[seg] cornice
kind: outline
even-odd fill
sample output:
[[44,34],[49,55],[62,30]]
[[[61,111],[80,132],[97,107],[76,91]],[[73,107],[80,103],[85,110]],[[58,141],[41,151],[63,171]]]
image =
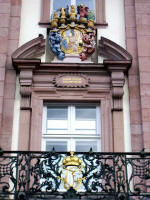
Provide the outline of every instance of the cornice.
[[27,59],[30,58],[35,58],[39,57],[43,55],[45,51],[45,40],[43,35],[42,34],[38,34],[40,35],[36,38],[26,43],[17,49],[12,55],[12,59],[21,58]]
[[99,39],[98,52],[100,56],[106,57],[106,59],[110,60],[123,61],[127,60],[130,61],[132,60],[132,56],[127,52],[129,51],[127,51],[119,45],[108,39],[103,37],[101,37],[100,41]]

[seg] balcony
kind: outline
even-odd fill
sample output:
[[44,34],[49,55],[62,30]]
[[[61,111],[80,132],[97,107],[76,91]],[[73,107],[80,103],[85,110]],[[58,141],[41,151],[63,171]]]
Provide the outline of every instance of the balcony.
[[38,200],[49,199],[82,199],[127,200],[131,199],[140,200],[146,200],[150,199],[150,153],[96,153],[91,151],[87,153],[73,153],[55,152],[54,150],[51,152],[23,152],[1,151],[0,156],[0,199],[30,200],[40,199]]

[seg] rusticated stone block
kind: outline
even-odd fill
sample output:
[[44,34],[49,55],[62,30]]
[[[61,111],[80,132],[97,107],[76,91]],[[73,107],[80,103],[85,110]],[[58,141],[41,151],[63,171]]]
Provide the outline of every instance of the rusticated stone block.
[[137,31],[138,31],[137,35],[140,36],[150,36],[150,25],[145,25],[139,24],[141,25],[137,25]]
[[130,87],[131,86],[138,86],[139,84],[139,76],[137,75],[130,75],[128,80],[129,80]]
[[[150,15],[146,14],[148,15],[142,15],[142,25],[148,25],[150,29]],[[149,32],[149,34],[150,34],[150,33]]]
[[150,42],[147,41],[150,41],[150,36],[141,36],[139,37],[138,38],[138,55],[141,56],[145,56],[143,57],[147,56],[150,56]]
[[136,14],[150,14],[150,1],[148,2],[144,2],[140,0],[141,2],[140,3],[136,0],[135,2]]
[[7,37],[8,35],[8,28],[0,28],[0,37]]
[[135,27],[128,27],[130,28],[126,28],[126,34],[127,38],[136,38],[136,31]]
[[7,151],[11,150],[11,138],[13,137],[10,137],[11,132],[7,132],[9,133],[1,134],[0,137],[0,147],[4,150],[6,151],[9,150]]
[[132,86],[131,88],[130,86],[130,91],[132,99],[133,98],[139,98],[139,88],[136,86]]
[[0,52],[0,67],[5,67],[6,61],[6,54],[1,54]]
[[130,111],[130,119],[132,123],[132,124],[136,124],[141,123],[141,117],[140,113],[141,111],[137,109],[135,110]]
[[150,102],[149,104],[150,100],[150,95],[148,96],[143,96],[141,97],[141,101],[142,109],[145,108],[150,108]]
[[10,3],[0,3],[0,13],[2,14],[6,14],[10,13]]
[[140,86],[141,92],[141,96],[150,96],[150,83],[148,84],[141,84]]
[[141,105],[139,99],[140,98],[136,98],[130,97],[130,111],[134,111],[138,109],[139,111],[141,109]]
[[[140,70],[141,70],[140,75],[140,80],[141,84],[149,84],[150,82],[150,72],[143,72],[141,68]],[[142,69],[142,66],[140,66],[141,67]]]
[[0,97],[0,115],[2,115],[2,114],[3,108],[2,110],[3,106],[3,97]]
[[135,28],[136,27],[135,18],[134,16],[130,15],[125,15],[126,27],[130,28],[129,27]]
[[19,0],[11,0],[11,5],[21,5],[21,1]]
[[16,29],[10,29],[9,32],[9,39],[12,40],[18,40],[19,36],[19,33],[21,32],[14,30]]
[[4,81],[5,79],[5,68],[0,68],[0,81]]
[[6,77],[5,82],[8,83],[12,83],[16,84],[16,71],[12,69],[10,69],[6,71],[6,76],[5,74]]
[[139,66],[137,61],[138,60],[134,59],[132,65],[132,66],[129,71],[130,76],[131,75],[135,75],[139,74],[139,71],[138,66]]
[[5,86],[5,98],[10,99],[14,99],[15,97],[15,91],[16,85],[11,83],[6,83]]
[[138,57],[137,56],[137,50],[136,41],[136,37],[134,40],[133,38],[131,39],[128,38],[126,42],[127,46],[127,48],[129,52],[132,56],[134,58]]
[[150,72],[150,66],[149,61],[150,63],[150,58],[148,57],[139,57],[139,61],[140,69],[144,72]]
[[11,8],[11,16],[20,16],[21,12],[21,6],[19,5],[12,5]]
[[16,48],[17,50],[18,44],[18,40],[9,40],[8,43],[9,41],[8,45],[9,43],[8,48],[8,54],[10,57]]
[[10,0],[0,0],[0,3],[10,3],[12,1]]
[[0,14],[0,27],[9,27],[9,15],[7,14]]
[[142,150],[143,148],[143,135],[139,134],[133,134],[131,135],[132,147],[132,151],[134,152],[138,152]]
[[12,132],[13,114],[14,108],[14,99],[4,99],[3,112],[3,120],[2,125],[3,129],[3,133],[10,132]]
[[137,123],[138,124],[133,124],[132,122],[131,129],[131,133],[134,134],[142,134],[142,128],[141,124]]
[[20,25],[20,17],[11,17],[10,21],[10,25],[11,29],[14,29],[19,31]]
[[0,96],[3,97],[4,89],[4,82],[2,82],[4,81],[0,82]]
[[150,141],[149,143],[150,133],[148,132],[146,133],[144,133],[144,138],[143,136],[144,140],[143,138],[144,142],[144,147],[146,152],[148,152],[150,149]]
[[143,109],[142,112],[142,116],[144,121],[146,122],[146,121],[150,122],[150,109]]
[[125,0],[125,6],[133,6],[134,4],[134,0]]
[[0,37],[0,45],[1,43],[0,48],[0,53],[3,53],[1,54],[6,53],[7,53],[8,41],[6,36],[6,38],[4,37]]

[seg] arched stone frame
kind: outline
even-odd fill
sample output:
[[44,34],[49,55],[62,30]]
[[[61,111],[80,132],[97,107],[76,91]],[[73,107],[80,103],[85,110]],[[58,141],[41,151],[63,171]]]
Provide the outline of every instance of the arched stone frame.
[[[42,114],[43,102],[47,100],[50,101],[55,101],[59,99],[60,102],[64,102],[73,100],[83,102],[101,102],[102,128],[102,151],[124,151],[123,117],[122,104],[124,77],[128,70],[131,64],[131,58],[130,54],[120,46],[105,38],[101,38],[99,42],[99,53],[109,59],[104,60],[103,64],[95,63],[96,64],[70,63],[41,63],[41,59],[33,58],[33,54],[36,57],[43,53],[45,48],[42,36],[40,35],[39,37],[29,42],[18,49],[13,55],[13,63],[19,73],[20,84],[21,104],[20,124],[19,141],[19,150],[41,150]],[[83,74],[89,78],[90,78],[89,87],[83,88],[60,88],[54,85],[54,77],[67,73],[68,74]],[[40,47],[40,50],[37,54],[37,48]]]

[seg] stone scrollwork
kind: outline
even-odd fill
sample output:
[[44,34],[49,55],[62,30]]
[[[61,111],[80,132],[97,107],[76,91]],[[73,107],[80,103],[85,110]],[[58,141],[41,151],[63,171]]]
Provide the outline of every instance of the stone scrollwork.
[[31,110],[31,101],[30,103],[31,99],[32,90],[31,86],[21,86],[20,90],[21,98],[22,96],[21,105],[21,110]]
[[31,95],[32,89],[31,87],[24,86],[20,88],[20,93],[22,97],[27,97]]

